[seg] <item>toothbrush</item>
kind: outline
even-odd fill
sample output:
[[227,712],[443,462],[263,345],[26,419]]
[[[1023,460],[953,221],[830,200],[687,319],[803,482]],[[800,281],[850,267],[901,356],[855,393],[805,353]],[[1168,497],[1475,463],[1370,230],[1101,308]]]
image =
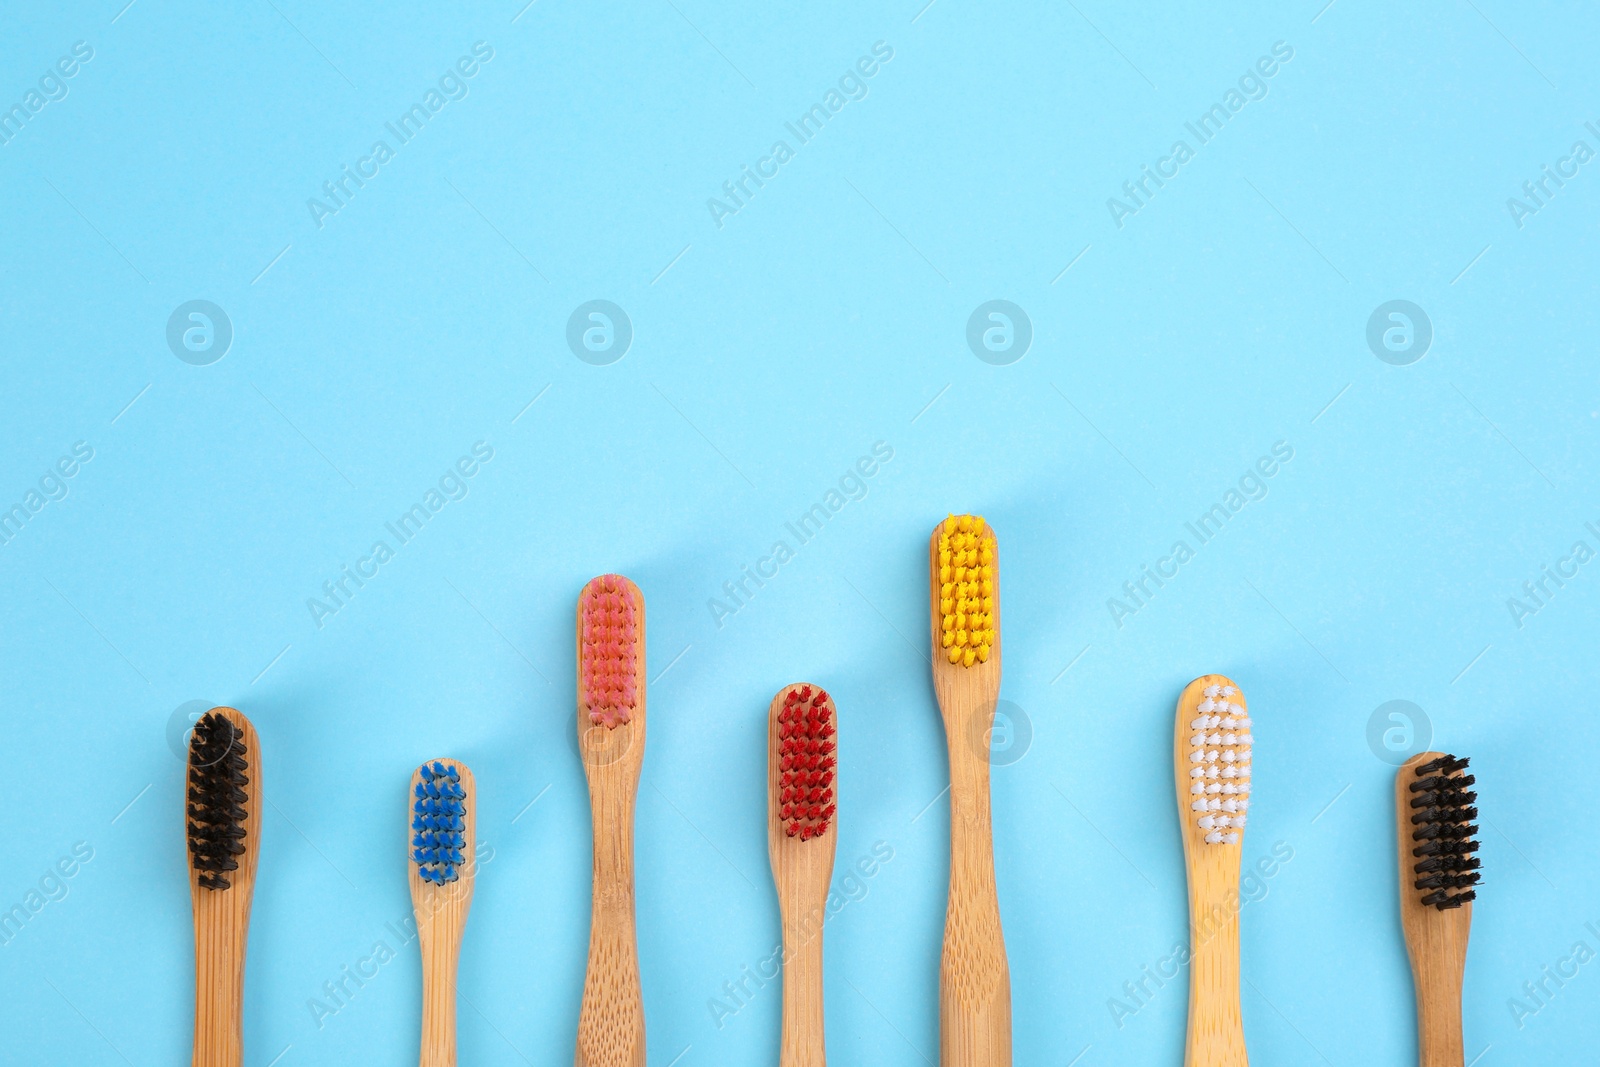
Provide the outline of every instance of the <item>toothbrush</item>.
[[1176,787],[1189,889],[1191,956],[1186,1067],[1244,1067],[1248,1064],[1239,995],[1239,894],[1242,839],[1251,792],[1251,722],[1244,697],[1232,680],[1220,675],[1205,675],[1190,682],[1178,700],[1175,725],[1175,763]]
[[576,1067],[643,1067],[646,1061],[645,1028],[635,932],[633,868],[634,809],[645,744],[645,604],[637,585],[620,575],[604,575],[591,580],[580,594],[577,614],[578,732],[580,753],[590,791],[594,849],[590,945],[577,1034]]
[[827,693],[819,687],[797,683],[779,691],[770,705],[768,760],[769,853],[783,925],[783,998],[780,1067],[825,1067],[822,966],[825,908],[835,855],[836,833],[829,833],[835,813],[836,710]]
[[411,778],[409,883],[422,962],[423,984],[420,1067],[453,1067],[456,1063],[456,979],[463,933],[472,899],[475,876],[475,783],[467,766],[452,759],[438,759],[420,765]]
[[1479,881],[1475,817],[1474,775],[1462,774],[1469,760],[1435,752],[1424,752],[1409,759],[1396,774],[1396,799],[1402,924],[1414,977],[1419,1034],[1418,1045],[1420,1067],[1462,1067],[1464,1060],[1461,1002],[1464,968],[1476,885]]
[[261,817],[260,755],[256,732],[247,718],[235,709],[217,706],[197,720],[189,743],[186,824],[196,949],[196,995],[193,1067],[241,1067],[243,1060],[242,1017],[244,976],[250,912],[259,852]]
[[994,534],[981,517],[951,515],[935,529],[930,539],[930,599],[934,685],[946,736],[950,771],[951,835],[950,879],[940,981],[941,1019],[941,1067],[1008,1067],[1011,1062],[1010,980],[999,911],[993,862],[989,778],[989,739],[1001,678],[997,548]]

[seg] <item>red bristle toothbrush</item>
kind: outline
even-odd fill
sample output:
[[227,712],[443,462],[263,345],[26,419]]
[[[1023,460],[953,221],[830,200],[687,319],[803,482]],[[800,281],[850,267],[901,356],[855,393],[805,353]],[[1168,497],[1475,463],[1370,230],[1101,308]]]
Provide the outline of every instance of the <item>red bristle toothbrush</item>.
[[578,736],[580,753],[590,792],[593,833],[593,880],[590,943],[577,1035],[575,1067],[644,1067],[646,1061],[645,1024],[636,945],[633,867],[634,810],[645,745],[645,606],[641,592],[628,578],[609,574],[591,580],[579,596],[577,611]]
[[770,705],[768,760],[769,851],[783,927],[783,998],[780,1067],[825,1067],[825,1054],[822,970],[825,909],[835,852],[836,834],[829,832],[835,815],[836,715],[832,700],[822,688],[800,683],[779,691]]

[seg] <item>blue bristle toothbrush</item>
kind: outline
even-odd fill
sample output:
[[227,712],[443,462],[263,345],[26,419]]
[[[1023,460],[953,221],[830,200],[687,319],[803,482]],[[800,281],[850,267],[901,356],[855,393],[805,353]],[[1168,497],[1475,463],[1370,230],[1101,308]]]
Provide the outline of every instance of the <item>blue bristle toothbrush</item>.
[[423,966],[423,998],[420,1067],[453,1067],[456,1063],[455,1036],[455,986],[463,933],[471,902],[475,873],[475,796],[473,775],[465,765],[452,759],[438,759],[422,764],[412,776],[411,811],[410,887]]

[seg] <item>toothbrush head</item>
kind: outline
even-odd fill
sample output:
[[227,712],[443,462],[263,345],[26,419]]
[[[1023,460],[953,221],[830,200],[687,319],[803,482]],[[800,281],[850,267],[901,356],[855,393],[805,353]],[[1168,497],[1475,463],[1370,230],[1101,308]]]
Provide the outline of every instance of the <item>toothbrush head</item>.
[[786,838],[807,841],[822,837],[828,832],[835,813],[836,729],[835,710],[830,696],[820,687],[802,684],[789,686],[775,706],[770,728],[772,735],[769,792],[769,807],[776,826]]
[[641,641],[643,605],[637,586],[623,576],[608,574],[592,579],[579,597],[579,698],[591,723],[612,730],[630,721],[640,701]]
[[1252,725],[1242,692],[1230,680],[1220,676],[1208,676],[1189,686],[1179,704],[1180,756],[1180,782],[1186,782],[1186,789],[1180,789],[1180,805],[1184,811],[1187,825],[1197,832],[1199,842],[1208,845],[1238,845],[1245,827],[1251,792]]
[[1413,779],[1408,786],[1413,865],[1414,885],[1421,904],[1443,911],[1459,908],[1477,897],[1473,887],[1479,883],[1480,860],[1473,854],[1478,850],[1475,801],[1478,795],[1471,789],[1476,777],[1463,773],[1470,760],[1449,755],[1442,755],[1414,765]]
[[464,783],[462,773],[466,769],[454,761],[434,760],[421,766],[413,777],[411,813],[411,861],[423,883],[441,886],[456,882],[472,856],[467,808],[471,784],[470,775]]
[[988,662],[998,642],[996,602],[997,568],[995,535],[980,516],[950,515],[937,531],[931,594],[935,604],[934,653],[950,664],[968,668]]
[[254,768],[245,730],[219,708],[207,712],[194,725],[188,751],[187,838],[191,866],[199,887],[213,891],[228,891],[240,877],[241,861],[254,866],[247,857],[254,825],[259,819],[259,813],[251,810],[256,791],[249,786]]

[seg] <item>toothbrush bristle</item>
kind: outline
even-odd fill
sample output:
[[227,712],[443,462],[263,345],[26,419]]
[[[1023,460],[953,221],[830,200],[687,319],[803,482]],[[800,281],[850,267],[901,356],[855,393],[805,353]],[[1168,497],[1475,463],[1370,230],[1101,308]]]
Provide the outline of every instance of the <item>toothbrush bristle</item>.
[[411,857],[423,882],[442,885],[458,880],[460,867],[464,861],[466,800],[466,791],[456,767],[435,761],[421,766],[421,777],[414,789],[411,826],[413,832]]
[[942,525],[938,540],[940,597],[940,645],[949,663],[970,667],[987,661],[996,635],[994,625],[994,544],[981,516],[952,516]]
[[246,828],[242,825],[249,817],[245,755],[247,751],[240,732],[230,719],[212,710],[200,718],[194,726],[189,748],[188,767],[187,837],[192,866],[198,873],[198,884],[209,890],[226,890],[232,886],[227,874],[239,868],[237,857],[245,853]]
[[636,682],[638,621],[636,604],[628,581],[620,576],[607,574],[593,579],[585,588],[581,597],[581,697],[593,723],[612,729],[629,721],[637,704]]
[[1476,793],[1469,788],[1475,783],[1475,776],[1461,773],[1468,765],[1469,759],[1446,755],[1415,767],[1416,780],[1410,783],[1413,833],[1415,888],[1421,895],[1421,903],[1441,911],[1458,908],[1476,898],[1474,887],[1479,881],[1480,860],[1473,854],[1479,847],[1475,837],[1478,827],[1471,821],[1477,817]]
[[789,689],[779,716],[779,804],[776,815],[786,836],[808,840],[821,837],[827,832],[836,809],[834,798],[836,731],[831,702],[825,691],[806,685]]
[[1238,688],[1230,684],[1215,684],[1205,687],[1189,725],[1190,811],[1207,844],[1237,844],[1246,823],[1251,784],[1252,724]]

